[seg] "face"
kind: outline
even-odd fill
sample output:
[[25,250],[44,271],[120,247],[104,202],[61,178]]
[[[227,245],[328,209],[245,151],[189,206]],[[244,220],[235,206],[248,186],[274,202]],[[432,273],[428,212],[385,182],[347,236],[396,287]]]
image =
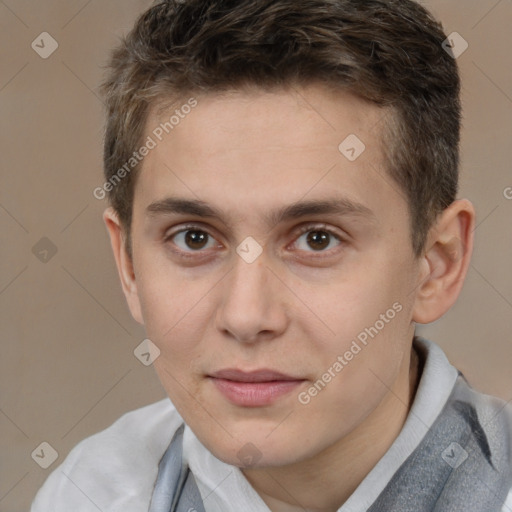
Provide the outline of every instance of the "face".
[[[333,93],[317,85],[280,92],[247,91],[197,97],[197,105],[145,157],[135,190],[132,230],[135,295],[129,304],[136,319],[145,324],[147,335],[161,351],[153,366],[177,410],[205,446],[221,460],[241,467],[249,457],[255,466],[280,466],[311,458],[357,429],[383,400],[406,369],[413,332],[411,318],[418,267],[411,246],[408,209],[404,194],[385,172],[380,142],[383,111],[347,93]],[[148,121],[146,137],[165,119],[152,114]]]

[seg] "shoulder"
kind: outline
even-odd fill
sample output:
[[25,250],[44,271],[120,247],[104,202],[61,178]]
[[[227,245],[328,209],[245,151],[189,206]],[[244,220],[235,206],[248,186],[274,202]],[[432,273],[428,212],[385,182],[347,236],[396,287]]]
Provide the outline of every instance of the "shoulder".
[[474,407],[479,421],[483,429],[493,437],[501,436],[509,441],[504,446],[508,448],[509,456],[512,464],[512,403],[492,395],[486,394],[473,388],[467,382],[461,373],[458,381],[465,382],[465,394],[461,394],[461,399],[470,402]]
[[465,419],[471,426],[482,452],[486,453],[496,470],[500,474],[497,490],[507,497],[501,512],[512,511],[512,404],[497,397],[480,392],[467,385],[465,398],[473,405],[476,416],[472,418],[471,410],[464,415]]
[[31,512],[70,512],[84,512],[102,510],[130,512],[147,510],[158,471],[158,464],[174,433],[183,421],[170,400],[166,399],[127,413],[106,429],[82,441],[73,448],[62,464],[53,471],[37,494],[32,505]]

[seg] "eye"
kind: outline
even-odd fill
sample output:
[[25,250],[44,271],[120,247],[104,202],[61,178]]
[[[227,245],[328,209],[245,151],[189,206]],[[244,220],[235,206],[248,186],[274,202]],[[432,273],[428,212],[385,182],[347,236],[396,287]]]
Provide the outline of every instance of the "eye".
[[202,252],[202,250],[220,246],[218,242],[206,231],[197,226],[185,226],[185,228],[166,236],[164,242],[171,242],[177,246],[180,250],[180,252],[189,253],[198,252]]
[[[170,243],[178,248],[172,251],[184,257],[193,257],[197,253],[206,252],[206,250],[222,246],[209,232],[197,225],[190,225],[182,227],[180,230],[169,234],[164,237],[164,243]],[[325,253],[336,247],[343,245],[344,239],[333,230],[324,225],[307,225],[300,229],[298,236],[292,244],[301,251],[312,253]]]
[[301,250],[308,252],[328,252],[329,249],[342,245],[343,239],[332,230],[323,225],[317,225],[313,226],[309,225],[301,229],[299,236],[294,244]]

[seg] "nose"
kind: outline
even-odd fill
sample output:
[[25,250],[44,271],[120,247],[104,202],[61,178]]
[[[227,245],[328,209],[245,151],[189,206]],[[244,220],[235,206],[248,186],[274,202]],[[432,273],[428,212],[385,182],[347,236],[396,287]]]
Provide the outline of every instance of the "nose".
[[267,264],[263,253],[253,263],[248,263],[241,257],[236,255],[233,269],[223,281],[219,303],[216,314],[216,326],[223,334],[243,343],[253,343],[262,339],[268,340],[279,336],[285,331],[288,319],[286,299],[287,295],[286,287]]

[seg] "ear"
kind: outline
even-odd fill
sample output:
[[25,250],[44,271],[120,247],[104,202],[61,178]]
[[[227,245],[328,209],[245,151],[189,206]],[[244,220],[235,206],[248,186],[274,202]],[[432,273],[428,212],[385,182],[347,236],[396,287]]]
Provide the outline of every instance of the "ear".
[[124,233],[117,214],[113,208],[109,207],[103,212],[103,219],[108,231],[123,291],[133,318],[139,323],[144,325],[137,288],[133,263],[126,250]]
[[434,226],[430,229],[424,254],[420,259],[420,271],[413,312],[412,321],[424,324],[435,321],[448,311],[455,302],[459,295],[469,266],[473,247],[475,223],[475,211],[471,202],[465,199],[455,201],[447,208],[440,215]]

